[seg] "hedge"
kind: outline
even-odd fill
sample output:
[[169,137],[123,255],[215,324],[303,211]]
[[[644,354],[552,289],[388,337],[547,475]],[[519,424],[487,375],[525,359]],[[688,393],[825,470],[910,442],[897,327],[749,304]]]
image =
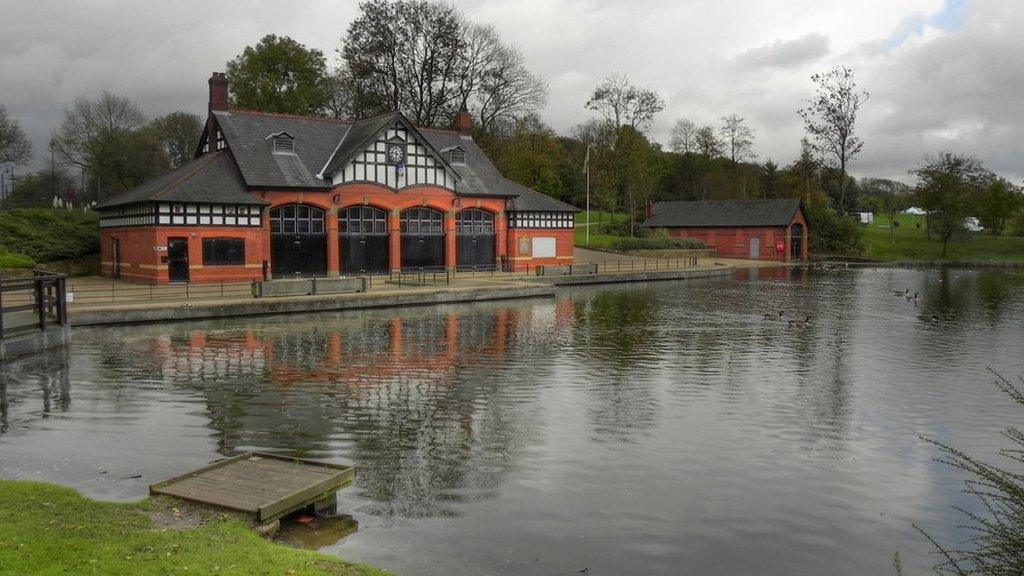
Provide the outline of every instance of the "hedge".
[[31,258],[23,254],[13,253],[7,252],[0,250],[0,269],[32,268],[37,263]]
[[73,259],[99,252],[99,221],[97,213],[72,210],[36,208],[32,209],[16,209],[0,211],[0,252],[19,254],[24,255],[37,262]]

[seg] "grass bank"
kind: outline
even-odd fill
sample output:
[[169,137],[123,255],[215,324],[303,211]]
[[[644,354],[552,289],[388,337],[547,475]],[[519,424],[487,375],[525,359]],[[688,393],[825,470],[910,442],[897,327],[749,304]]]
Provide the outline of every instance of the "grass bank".
[[896,218],[899,225],[895,230],[895,243],[890,237],[888,218],[876,215],[875,221],[864,229],[864,240],[866,247],[865,257],[889,260],[911,260],[963,262],[990,261],[1024,262],[1024,238],[1008,234],[998,237],[993,236],[987,232],[962,234],[953,237],[948,244],[948,253],[944,259],[941,255],[942,246],[934,234],[932,240],[927,239],[923,216],[901,215]]
[[14,268],[49,262],[77,260],[99,252],[99,222],[97,213],[78,210],[37,209],[17,209],[0,211],[0,268]]
[[141,575],[196,574],[382,576],[385,572],[310,551],[296,549],[267,540],[253,532],[242,516],[203,510],[194,521],[182,521],[181,503],[165,498],[153,498],[130,504],[99,502],[84,498],[72,490],[43,483],[0,480],[0,573],[25,575],[74,574],[121,575]]

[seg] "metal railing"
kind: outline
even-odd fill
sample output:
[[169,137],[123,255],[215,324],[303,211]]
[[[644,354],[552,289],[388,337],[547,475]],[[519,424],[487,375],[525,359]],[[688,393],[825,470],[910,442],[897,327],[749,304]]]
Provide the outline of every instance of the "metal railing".
[[[222,281],[185,284],[134,284],[112,279],[68,279],[66,284],[70,304],[74,306],[107,304],[157,302],[183,302],[197,300],[249,299],[253,297],[252,281]],[[350,273],[349,276],[361,276],[368,278],[367,289],[371,291],[387,287],[404,287],[449,285],[461,279],[506,279],[535,276],[537,265],[529,264],[515,270],[490,266],[463,266],[454,270],[438,267],[410,268],[372,273]],[[622,273],[689,268],[699,265],[697,255],[678,258],[640,258],[573,263],[572,268],[596,267],[596,273]],[[29,302],[26,296],[20,304]]]
[[48,324],[67,325],[66,275],[42,271],[35,271],[32,277],[0,279],[0,339],[13,334],[36,330],[46,330]]

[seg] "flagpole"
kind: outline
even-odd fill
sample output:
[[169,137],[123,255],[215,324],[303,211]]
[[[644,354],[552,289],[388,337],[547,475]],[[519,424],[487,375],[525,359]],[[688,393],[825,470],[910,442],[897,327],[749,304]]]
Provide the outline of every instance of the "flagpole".
[[586,222],[585,245],[589,247],[590,231],[590,182],[589,159],[591,144],[587,143],[585,165],[586,171]]

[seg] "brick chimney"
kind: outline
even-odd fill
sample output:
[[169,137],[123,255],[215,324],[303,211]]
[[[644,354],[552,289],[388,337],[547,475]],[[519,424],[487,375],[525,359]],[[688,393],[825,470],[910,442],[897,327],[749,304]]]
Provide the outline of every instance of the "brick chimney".
[[457,115],[455,121],[455,127],[460,135],[468,136],[472,136],[474,129],[474,124],[473,119],[469,112],[465,110],[461,110]]
[[214,111],[227,111],[229,107],[228,100],[228,81],[225,73],[219,72],[213,72],[209,80],[209,98],[208,111],[212,113]]

